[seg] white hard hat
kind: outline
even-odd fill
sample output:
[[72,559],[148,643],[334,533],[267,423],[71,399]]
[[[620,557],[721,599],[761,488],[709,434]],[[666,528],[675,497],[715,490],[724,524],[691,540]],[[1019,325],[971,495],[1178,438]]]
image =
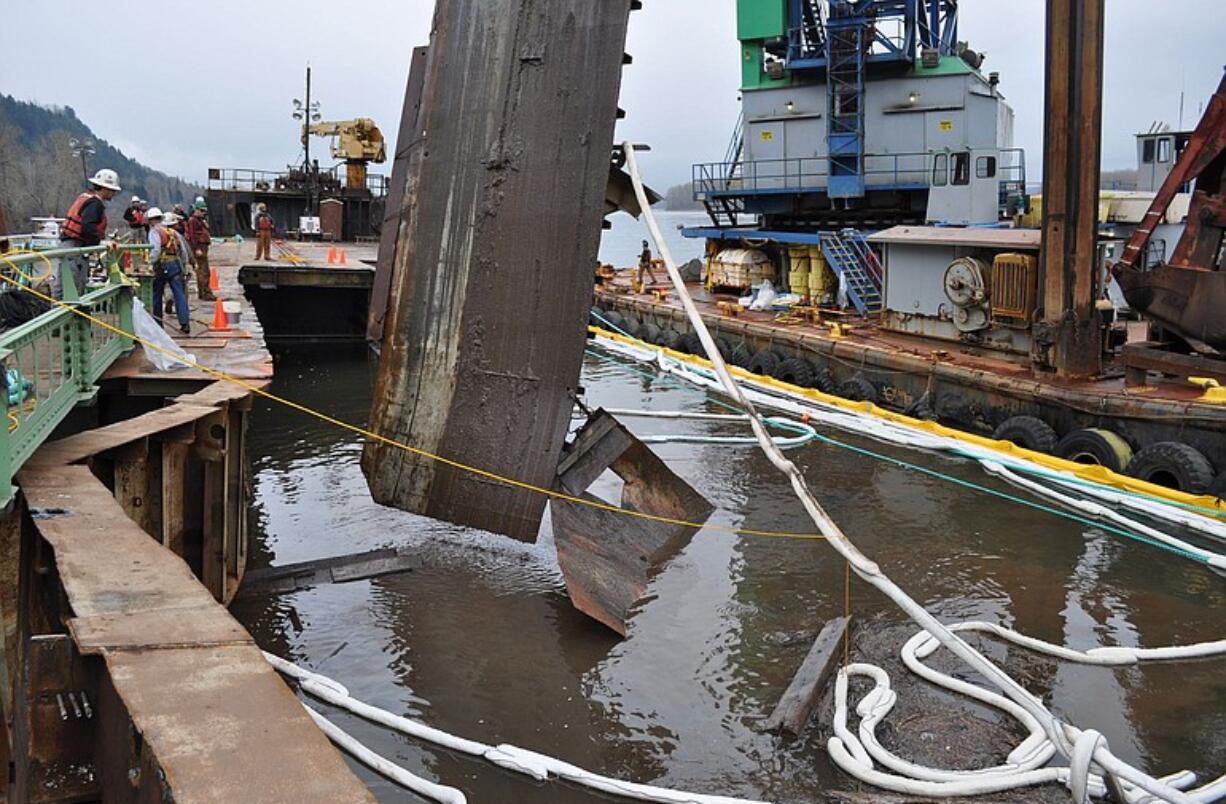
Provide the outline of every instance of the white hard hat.
[[93,185],[112,190],[117,192],[121,190],[118,179],[117,173],[113,170],[104,168],[99,170],[89,181]]
[[159,207],[153,206],[146,213],[146,219],[150,220],[164,217],[164,214]]
[[166,226],[173,226],[181,220],[178,215],[172,212],[170,213],[166,213],[163,218],[163,224]]
[[133,195],[131,199],[132,203],[137,203],[141,200],[138,195]]
[[199,195],[195,197],[195,202],[198,203],[204,202],[204,197]]

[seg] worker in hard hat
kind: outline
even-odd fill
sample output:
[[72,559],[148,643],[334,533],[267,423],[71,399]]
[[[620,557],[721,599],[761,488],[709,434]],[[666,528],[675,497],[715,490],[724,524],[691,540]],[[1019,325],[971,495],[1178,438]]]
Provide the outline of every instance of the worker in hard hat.
[[268,212],[266,203],[259,203],[258,208],[258,213],[255,220],[255,227],[257,231],[257,243],[256,260],[271,260],[271,250],[272,236],[275,230],[275,221]]
[[211,244],[211,235],[207,219],[207,206],[202,198],[197,198],[190,216],[186,222],[186,239],[192,250],[199,299],[209,301],[216,300],[210,288],[211,269],[209,261],[209,248]]
[[166,216],[158,207],[152,207],[145,216],[150,228],[148,240],[151,247],[150,260],[154,268],[152,315],[161,325],[165,290],[170,287],[181,332],[190,335],[190,310],[183,285],[184,269],[188,246],[184,237],[171,228],[176,221],[176,215]]
[[129,239],[145,242],[146,237],[144,219],[144,208],[141,200],[138,195],[133,195],[130,203],[123,213],[123,217],[129,228]]
[[[75,199],[68,211],[61,229],[61,247],[66,248],[79,248],[99,245],[105,239],[108,222],[105,205],[121,190],[115,170],[99,169],[89,181],[89,188]],[[63,299],[63,271],[65,267],[69,269],[77,292],[81,294],[85,292],[89,269],[89,257],[81,256],[60,262],[60,270],[52,272],[51,287],[54,298]]]
[[643,240],[639,263],[636,272],[634,286],[636,292],[642,293],[645,287],[643,278],[644,272],[649,276],[652,284],[656,284],[657,280],[653,270],[653,255],[648,240]]

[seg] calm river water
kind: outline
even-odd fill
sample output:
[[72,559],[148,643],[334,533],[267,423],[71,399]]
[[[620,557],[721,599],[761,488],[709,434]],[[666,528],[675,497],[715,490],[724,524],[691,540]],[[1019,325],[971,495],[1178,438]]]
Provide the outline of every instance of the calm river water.
[[[618,777],[708,792],[790,802],[822,801],[828,792],[858,789],[828,763],[823,748],[830,718],[828,694],[806,739],[790,743],[759,731],[823,623],[843,610],[844,566],[824,543],[739,537],[706,529],[651,582],[652,597],[631,620],[629,638],[621,642],[569,606],[547,532],[538,545],[525,545],[380,507],[371,500],[358,465],[360,444],[347,433],[258,399],[249,438],[255,485],[250,569],[390,546],[413,546],[424,566],[410,573],[286,594],[240,599],[233,610],[265,648],[336,678],[365,701],[487,743],[509,742]],[[1221,638],[1226,630],[1226,581],[1190,562],[1076,523],[834,446],[813,444],[791,453],[830,510],[853,539],[919,600],[947,621],[982,617],[1041,638],[1082,648],[1113,644],[1154,646]],[[1163,773],[1187,767],[1215,776],[1226,769],[1226,674],[1220,661],[1105,670],[1054,662],[992,646],[991,651],[1063,716],[1103,732],[1118,755]],[[949,698],[902,673],[894,657],[912,631],[902,614],[860,582],[852,586],[853,655],[887,665],[901,699],[886,740],[913,758],[953,767],[999,762],[1016,733],[977,707]],[[778,474],[755,449],[669,444],[658,450],[670,465],[719,507],[711,522],[766,530],[807,531],[812,526]],[[591,802],[609,800],[562,784],[538,785],[484,763],[411,741],[340,712],[327,714],[378,752],[417,772],[465,791],[472,802]],[[272,390],[350,421],[366,422],[374,365],[360,352],[281,359]],[[704,393],[606,359],[588,357],[583,375],[590,403],[613,407],[719,411]],[[888,453],[950,475],[998,487],[966,463],[889,448],[837,432],[846,443]],[[412,801],[414,797],[361,768],[357,771],[383,801]],[[1060,790],[1031,791],[1013,800],[1068,800]],[[714,432],[728,425],[689,424],[694,432]],[[662,432],[661,424],[634,425],[639,432]]]

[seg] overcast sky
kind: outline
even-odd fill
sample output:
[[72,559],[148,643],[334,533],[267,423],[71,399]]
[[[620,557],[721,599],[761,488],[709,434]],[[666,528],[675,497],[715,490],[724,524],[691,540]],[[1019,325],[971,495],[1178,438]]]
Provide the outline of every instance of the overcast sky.
[[[364,0],[358,4],[320,0],[262,3],[217,0],[186,6],[181,28],[171,8],[126,0],[88,3],[77,0],[4,0],[5,47],[0,50],[0,92],[46,104],[70,105],[97,134],[151,167],[202,182],[209,166],[281,169],[298,156],[296,125],[290,116],[292,98],[301,97],[306,61],[314,66],[314,91],[326,120],[371,116],[391,138],[397,129],[411,47],[426,43],[434,0]],[[734,0],[644,0],[644,9],[632,15],[628,50],[635,58],[624,74],[621,105],[628,111],[618,136],[653,145],[645,164],[651,183],[662,188],[688,179],[691,162],[721,160],[737,115],[738,55]],[[1148,0],[1108,0],[1104,141],[1104,168],[1131,167],[1136,159],[1132,135],[1157,120],[1178,124],[1180,90],[1186,91],[1184,122],[1189,128],[1221,77],[1226,29],[1222,0],[1178,0],[1160,5]],[[1034,166],[1039,164],[1042,139],[1043,1],[963,0],[960,36],[989,57],[984,69],[1001,72],[1002,90],[1017,111],[1016,136]],[[45,36],[19,34],[44,30]]]

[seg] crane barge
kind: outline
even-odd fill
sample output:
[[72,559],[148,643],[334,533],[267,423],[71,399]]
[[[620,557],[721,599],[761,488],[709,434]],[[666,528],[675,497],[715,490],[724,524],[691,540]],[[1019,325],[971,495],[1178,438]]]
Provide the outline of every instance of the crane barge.
[[[1030,207],[1025,153],[1013,146],[1013,116],[997,73],[984,71],[985,57],[960,38],[958,0],[738,0],[742,112],[724,160],[693,165],[693,192],[711,221],[684,231],[706,244],[705,281],[693,291],[729,359],[755,374],[876,404],[1200,495],[1226,496],[1226,406],[1221,405],[1226,374],[1219,309],[1226,297],[1221,268],[1223,139],[1226,135],[1221,89],[1194,135],[1180,138],[1177,164],[1152,198],[1152,211],[1132,234],[1108,233],[1098,217],[1099,186],[1103,39],[1102,18],[1064,0],[1049,2],[1043,200],[1036,229],[1020,225]],[[618,276],[597,288],[595,324],[613,317],[625,331],[683,352],[697,349],[676,303]],[[1168,261],[1154,251],[1153,226],[1179,217],[1170,202],[1190,181],[1196,184],[1185,233]],[[747,311],[737,301],[765,281],[792,294],[783,310]],[[1122,239],[1132,238],[1112,275],[1107,265]],[[1112,302],[1111,277],[1117,280],[1128,303]],[[1166,135],[1143,138],[1147,148],[1170,146]]]

